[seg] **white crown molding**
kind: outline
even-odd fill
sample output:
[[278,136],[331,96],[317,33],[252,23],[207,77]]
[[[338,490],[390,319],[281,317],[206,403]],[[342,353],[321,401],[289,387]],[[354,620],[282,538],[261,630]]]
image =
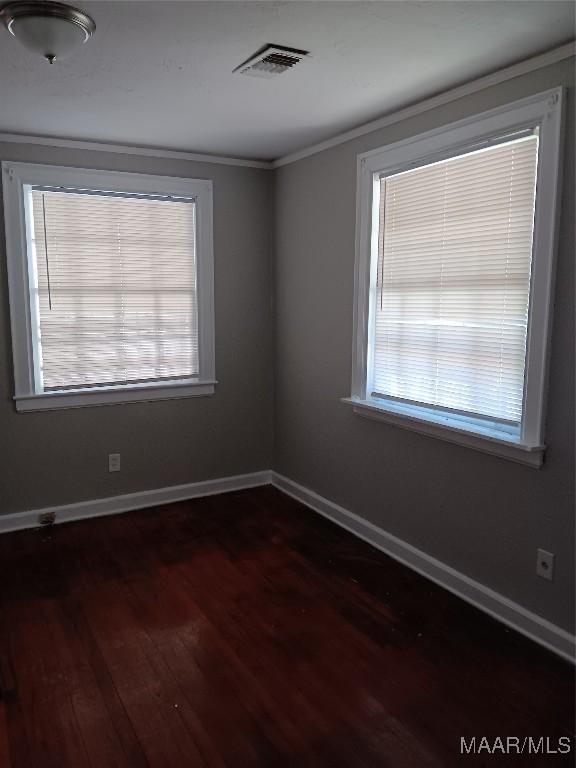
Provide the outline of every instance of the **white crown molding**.
[[571,42],[534,57],[519,62],[507,67],[384,116],[337,135],[324,141],[271,161],[257,160],[191,152],[182,150],[173,150],[98,142],[11,133],[0,133],[0,142],[28,144],[70,149],[88,150],[148,157],[186,160],[198,162],[272,170],[297,161],[386,126],[406,119],[489,87],[506,81],[570,57],[576,55],[576,43]]
[[271,163],[273,168],[282,167],[387,126],[410,118],[422,113],[485,89],[491,87],[570,57],[576,55],[576,42],[571,42],[534,57],[516,63],[505,68],[418,102],[405,108],[388,114],[328,139],[277,159]]
[[565,630],[532,612],[517,603],[389,533],[359,516],[297,483],[275,472],[271,472],[271,481],[275,487],[412,569],[489,615],[574,664],[576,638]]
[[246,167],[270,170],[274,167],[272,162],[198,153],[176,150],[158,149],[128,145],[120,145],[98,142],[8,133],[0,133],[0,143],[13,143],[28,144],[69,149],[96,151],[156,158],[175,159],[222,165]]
[[39,527],[40,515],[54,513],[56,524],[89,518],[116,514],[207,496],[270,484],[270,471],[262,471],[253,473],[233,476],[139,492],[85,501],[64,505],[26,511],[0,516],[0,534],[26,529]]

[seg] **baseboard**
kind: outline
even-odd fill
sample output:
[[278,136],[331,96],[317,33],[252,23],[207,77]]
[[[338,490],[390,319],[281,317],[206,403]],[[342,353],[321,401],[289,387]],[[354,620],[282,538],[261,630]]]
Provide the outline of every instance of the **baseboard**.
[[139,492],[51,507],[26,511],[0,516],[0,533],[38,527],[40,514],[55,513],[55,523],[63,523],[82,519],[116,514],[199,497],[212,495],[264,485],[271,482],[270,470],[252,473],[227,477]]
[[495,618],[569,661],[575,662],[575,636],[525,608],[351,512],[293,481],[273,471],[263,471],[227,477],[57,506],[0,516],[0,533],[38,527],[40,514],[54,512],[56,524],[89,518],[116,514],[164,504],[270,484],[341,526],[357,536]]
[[571,662],[575,663],[575,636],[509,599],[400,539],[344,508],[276,472],[271,472],[271,481],[274,486],[377,548],[481,610]]

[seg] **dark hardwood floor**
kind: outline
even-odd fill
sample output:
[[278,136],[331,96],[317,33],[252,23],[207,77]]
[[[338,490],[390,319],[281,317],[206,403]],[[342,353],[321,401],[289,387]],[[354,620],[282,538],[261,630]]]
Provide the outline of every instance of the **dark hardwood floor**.
[[550,737],[571,736],[574,723],[574,685],[572,667],[268,486],[139,512],[0,536],[1,602],[0,627],[0,767],[5,768],[70,768],[124,766],[244,768],[248,766],[442,768],[458,765],[573,765],[573,755],[460,755],[460,737]]

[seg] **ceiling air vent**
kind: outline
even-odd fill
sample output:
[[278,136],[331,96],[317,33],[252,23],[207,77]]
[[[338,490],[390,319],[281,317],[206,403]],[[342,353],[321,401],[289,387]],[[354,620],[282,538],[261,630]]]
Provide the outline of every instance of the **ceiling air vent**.
[[254,77],[262,77],[267,78],[274,77],[288,71],[310,54],[305,51],[277,46],[269,45],[235,69],[234,72]]

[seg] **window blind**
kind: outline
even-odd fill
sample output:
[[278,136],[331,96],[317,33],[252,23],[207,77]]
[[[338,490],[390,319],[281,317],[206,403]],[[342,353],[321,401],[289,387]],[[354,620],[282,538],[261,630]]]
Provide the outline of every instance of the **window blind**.
[[32,252],[37,284],[36,311],[41,373],[44,391],[188,378],[198,375],[198,343],[195,204],[192,199],[48,189],[39,187],[31,190],[33,242]]
[[380,179],[379,241],[371,390],[374,396],[383,396],[515,424],[521,422],[522,414],[538,145],[537,135],[532,134]]

